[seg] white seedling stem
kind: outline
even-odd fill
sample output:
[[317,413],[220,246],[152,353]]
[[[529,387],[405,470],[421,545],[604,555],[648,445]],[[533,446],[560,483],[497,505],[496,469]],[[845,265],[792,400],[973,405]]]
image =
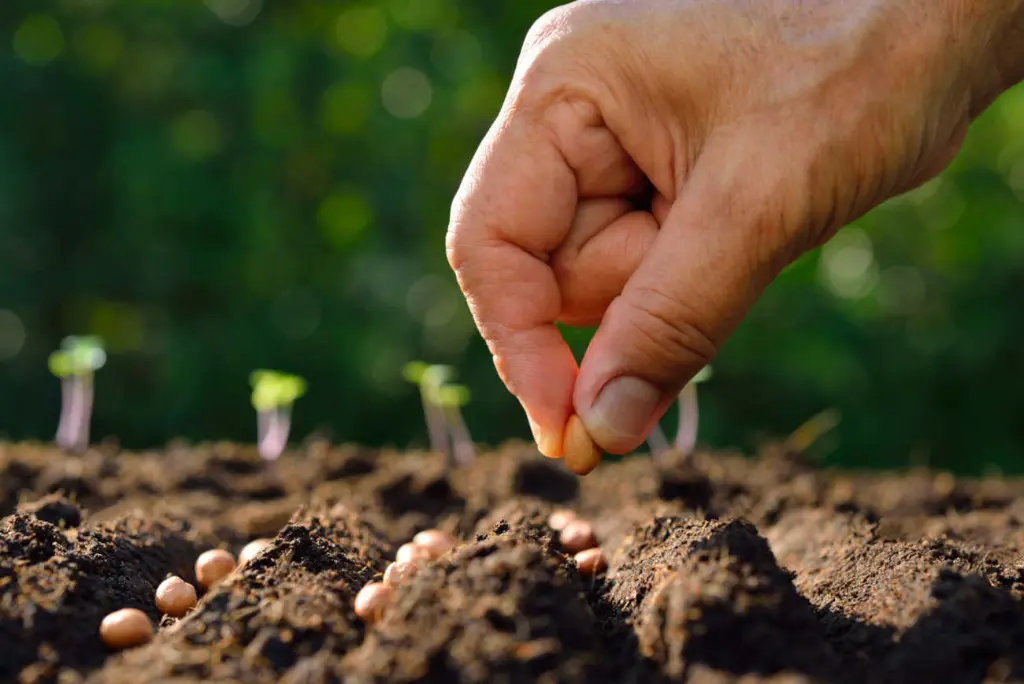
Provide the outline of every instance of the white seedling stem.
[[60,447],[66,449],[70,449],[72,445],[72,429],[71,424],[74,396],[74,377],[65,377],[61,379],[61,390],[62,398],[60,418],[57,432],[55,440]]
[[675,441],[675,448],[685,455],[692,453],[696,446],[699,419],[698,407],[697,384],[692,382],[686,385],[680,394],[679,401],[679,425]]
[[286,447],[290,430],[291,406],[285,406],[270,410],[258,412],[258,452],[263,460],[274,461],[279,457]]
[[91,373],[70,376],[62,379],[62,406],[56,441],[61,448],[82,453],[89,446],[91,414],[93,399],[93,385]]
[[447,453],[449,444],[446,428],[446,419],[444,409],[432,400],[430,392],[425,386],[421,388],[421,393],[431,450],[440,453]]
[[646,440],[653,457],[657,458],[661,457],[670,450],[670,446],[664,431],[657,422],[652,431]]
[[450,464],[455,467],[463,467],[469,465],[475,460],[476,454],[475,447],[460,410],[457,406],[450,406],[446,410],[451,440]]

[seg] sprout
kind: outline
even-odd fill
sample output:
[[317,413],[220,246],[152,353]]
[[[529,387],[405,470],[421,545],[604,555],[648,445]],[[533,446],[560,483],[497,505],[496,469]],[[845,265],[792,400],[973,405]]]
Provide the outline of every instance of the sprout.
[[61,348],[50,355],[48,363],[50,371],[62,381],[62,406],[58,429],[55,440],[60,447],[69,451],[82,452],[88,447],[92,408],[94,395],[93,376],[107,361],[101,338],[93,336],[69,336],[63,340]]
[[[706,366],[693,377],[680,393],[679,398],[679,423],[674,444],[674,448],[684,455],[691,454],[696,446],[699,414],[698,409],[697,385],[709,379],[713,372],[711,366]],[[670,448],[665,433],[657,423],[647,439],[652,455],[656,458],[663,457]]]
[[447,454],[448,443],[446,426],[445,413],[438,400],[438,394],[440,389],[453,374],[453,370],[449,366],[427,364],[421,361],[412,361],[403,368],[403,375],[406,380],[419,386],[428,432],[431,451]]
[[696,446],[698,427],[698,406],[697,385],[710,379],[713,372],[710,366],[705,366],[682,390],[679,397],[679,422],[674,445],[677,450],[685,455],[691,454]]
[[461,408],[467,404],[470,398],[470,393],[467,387],[448,383],[454,376],[454,369],[448,366],[427,364],[421,361],[413,361],[404,366],[403,375],[406,380],[419,386],[432,451],[445,454],[449,468],[468,465],[475,459],[475,448],[470,434],[461,414]]
[[257,410],[258,448],[260,456],[267,461],[274,461],[280,456],[287,444],[291,423],[291,412],[293,403],[306,393],[307,383],[302,377],[271,370],[257,370],[250,375],[250,383],[253,388],[251,400],[253,407]]
[[812,417],[794,431],[785,441],[785,447],[792,453],[802,453],[806,451],[823,436],[839,425],[841,417],[839,412],[834,409],[827,409]]
[[448,453],[448,464],[450,468],[469,465],[475,460],[476,454],[475,447],[470,434],[461,413],[461,407],[466,405],[471,397],[468,388],[461,385],[443,385],[438,391],[437,402],[443,411],[448,428],[450,439],[450,449]]

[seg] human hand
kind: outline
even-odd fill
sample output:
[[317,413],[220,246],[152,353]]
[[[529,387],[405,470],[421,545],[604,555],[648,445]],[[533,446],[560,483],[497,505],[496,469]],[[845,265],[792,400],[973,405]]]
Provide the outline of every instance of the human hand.
[[[795,3],[782,0],[585,0],[551,11],[534,26],[525,43],[505,104],[473,160],[453,205],[446,249],[502,380],[525,408],[539,449],[549,457],[561,456],[566,422],[575,411],[598,446],[622,454],[639,446],[689,378],[707,364],[766,286],[784,266],[881,202],[937,175],[958,152],[970,121],[1024,74],[1024,2],[983,3],[971,0],[925,0]],[[600,325],[579,368],[555,324]]]

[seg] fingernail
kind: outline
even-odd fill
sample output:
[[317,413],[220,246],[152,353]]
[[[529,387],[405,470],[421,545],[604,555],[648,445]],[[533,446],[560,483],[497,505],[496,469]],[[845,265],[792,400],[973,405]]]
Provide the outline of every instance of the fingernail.
[[541,454],[548,458],[556,458],[559,456],[557,446],[553,444],[553,440],[545,434],[540,425],[535,422],[528,416],[527,416],[532,435],[537,447]]
[[615,378],[602,389],[592,407],[587,426],[600,443],[613,443],[617,441],[632,442],[643,438],[645,430],[661,400],[661,391],[649,382],[633,377]]

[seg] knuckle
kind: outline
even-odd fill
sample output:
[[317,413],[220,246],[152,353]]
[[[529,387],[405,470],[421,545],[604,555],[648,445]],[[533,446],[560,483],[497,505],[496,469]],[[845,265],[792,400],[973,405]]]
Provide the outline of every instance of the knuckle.
[[[634,296],[626,300],[628,309],[626,313],[628,323],[637,333],[637,351],[644,357],[661,363],[671,372],[678,368],[710,364],[716,355],[718,346],[711,334],[698,323],[699,318],[693,308],[679,300],[655,288],[644,288],[634,292]],[[664,378],[669,383],[676,378]]]
[[528,31],[524,44],[524,52],[542,50],[556,44],[566,36],[571,31],[581,15],[584,6],[573,3],[553,8],[545,13],[535,21]]

